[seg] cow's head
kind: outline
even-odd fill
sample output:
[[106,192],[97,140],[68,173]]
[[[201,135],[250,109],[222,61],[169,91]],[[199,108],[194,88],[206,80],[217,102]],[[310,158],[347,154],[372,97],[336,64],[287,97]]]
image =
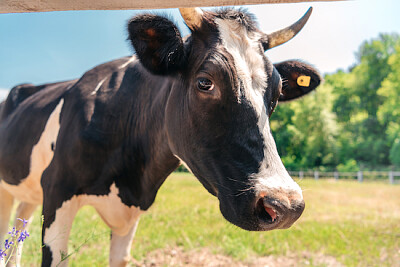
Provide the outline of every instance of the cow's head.
[[267,50],[286,42],[296,35],[304,25],[310,15],[311,9],[297,22],[289,27],[271,34],[266,34],[260,31],[252,15],[240,10],[225,9],[215,12],[203,11],[198,8],[181,8],[181,13],[192,34],[182,39],[177,28],[168,18],[152,15],[135,16],[129,23],[128,29],[132,43],[142,64],[152,73],[167,76],[172,85],[165,114],[169,145],[172,151],[192,172],[212,195],[216,195],[220,202],[220,209],[225,218],[232,223],[247,230],[269,230],[279,228],[288,228],[297,220],[303,211],[304,205],[301,189],[291,178],[282,163],[269,127],[269,119],[278,101],[292,100],[310,92],[319,85],[321,78],[317,71],[307,64],[297,61],[288,61],[273,65],[263,53]]

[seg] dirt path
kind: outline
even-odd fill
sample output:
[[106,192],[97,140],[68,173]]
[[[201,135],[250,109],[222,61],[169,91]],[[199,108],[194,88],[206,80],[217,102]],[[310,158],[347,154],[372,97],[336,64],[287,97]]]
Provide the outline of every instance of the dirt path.
[[148,254],[147,257],[140,261],[132,260],[133,266],[142,267],[175,266],[196,266],[219,267],[225,266],[234,267],[273,267],[277,266],[281,267],[292,266],[318,266],[337,267],[344,266],[333,257],[319,254],[304,253],[300,255],[274,256],[261,257],[250,259],[244,262],[238,261],[228,256],[218,254],[214,254],[207,248],[185,252],[182,248],[173,248],[171,249],[164,249],[156,250]]

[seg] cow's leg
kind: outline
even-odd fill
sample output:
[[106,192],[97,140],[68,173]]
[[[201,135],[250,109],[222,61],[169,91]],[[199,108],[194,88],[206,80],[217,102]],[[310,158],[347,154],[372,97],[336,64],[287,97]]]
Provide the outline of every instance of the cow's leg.
[[9,223],[12,209],[14,201],[14,197],[6,190],[2,187],[1,182],[0,184],[0,244],[2,245],[4,241],[8,231]]
[[[9,192],[2,187],[1,182],[0,185],[0,248],[3,249],[4,241],[6,238],[9,228],[9,224],[12,208],[13,208],[14,198]],[[4,266],[4,260],[0,260],[0,267]]]
[[[16,230],[20,231],[23,230],[28,230],[30,224],[32,220],[32,215],[35,210],[37,206],[38,205],[21,202],[18,206],[16,213],[16,219],[14,224],[16,228]],[[22,253],[23,242],[19,242],[17,250],[14,250],[14,254],[9,256],[13,257],[9,262],[7,266],[14,266],[14,263],[16,266],[20,266],[21,257]],[[21,220],[25,220],[26,221],[21,221]],[[24,226],[25,223],[25,228]]]
[[127,266],[130,260],[130,252],[133,239],[138,225],[139,219],[137,220],[126,235],[122,236],[118,235],[119,234],[112,230],[109,261],[110,267],[122,267]]
[[110,256],[109,260],[110,266],[127,266],[130,256],[130,250],[132,241],[138,224],[139,218],[142,212],[139,207],[125,205],[121,200],[119,196],[119,189],[113,184],[111,184],[109,195],[100,197],[92,197],[89,204],[95,208],[103,220],[112,230],[111,244],[110,251]]
[[69,200],[65,201],[59,208],[54,208],[54,198],[44,196],[43,212],[44,220],[43,224],[42,237],[43,246],[42,251],[42,266],[68,266],[68,252],[67,245],[70,232],[74,218],[81,205],[79,198],[75,196]]

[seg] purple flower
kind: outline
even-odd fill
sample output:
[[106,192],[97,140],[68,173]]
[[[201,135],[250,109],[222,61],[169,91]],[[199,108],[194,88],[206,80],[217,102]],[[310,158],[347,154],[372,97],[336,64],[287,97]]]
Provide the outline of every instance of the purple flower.
[[9,241],[8,239],[6,240],[5,241],[5,245],[4,243],[5,250],[9,249],[13,243],[13,241]]
[[0,260],[7,256],[7,253],[6,255],[5,250],[0,250]]
[[29,233],[25,230],[21,231],[21,232],[17,240],[17,242],[23,242],[28,236],[29,238]]
[[16,237],[18,235],[19,231],[15,229],[17,228],[13,227],[12,231],[8,232],[8,235],[9,233],[12,237]]
[[[14,226],[12,229],[8,234],[9,234],[9,238],[4,241],[4,249],[0,249],[0,260],[2,260],[7,256],[6,252],[8,251],[6,250],[14,250],[17,246],[18,243],[23,242],[26,238],[30,236],[28,232],[26,230],[22,230],[26,227],[28,220],[16,218],[19,220],[23,223],[23,227],[19,230],[17,230]],[[5,261],[7,265],[7,263],[9,259]]]

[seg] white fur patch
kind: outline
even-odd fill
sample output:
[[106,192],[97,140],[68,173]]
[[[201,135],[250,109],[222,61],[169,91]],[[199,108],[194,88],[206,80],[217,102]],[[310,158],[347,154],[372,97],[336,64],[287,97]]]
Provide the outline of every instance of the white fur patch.
[[182,165],[184,165],[184,166],[187,170],[193,174],[193,173],[186,163],[187,162],[185,162],[178,156],[174,154],[175,157],[179,159]]
[[[99,214],[104,221],[111,229],[113,233],[122,236],[133,235],[134,227],[143,211],[138,207],[129,207],[122,203],[122,202],[118,195],[119,191],[115,184],[113,183],[110,188],[110,193],[104,196],[84,195],[73,196],[70,200],[65,201],[59,209],[57,209],[54,222],[45,231],[44,243],[50,248],[53,258],[52,266],[56,266],[61,260],[61,254],[67,255],[67,246],[69,235],[73,220],[79,208],[85,205],[92,205],[99,213]],[[68,265],[66,261],[64,265]]]
[[91,205],[97,210],[104,221],[111,229],[115,233],[121,236],[125,236],[138,219],[140,215],[144,212],[138,207],[133,206],[129,207],[123,203],[118,195],[119,191],[114,182],[110,188],[110,193],[105,196],[83,195],[79,197],[84,205]]
[[91,94],[92,95],[96,95],[96,94],[103,84],[107,78],[108,77],[104,78],[98,83],[98,84],[94,90]]
[[20,201],[35,204],[42,204],[42,189],[40,184],[40,180],[43,172],[50,163],[53,157],[54,153],[51,148],[53,143],[55,146],[59,131],[60,125],[60,114],[64,101],[62,98],[49,117],[43,132],[37,144],[32,149],[29,174],[18,186],[6,184],[3,180],[1,181],[3,188],[4,188]]
[[263,193],[282,191],[288,194],[297,193],[297,196],[302,199],[302,191],[300,187],[290,176],[283,164],[277,150],[275,142],[270,129],[268,115],[263,107],[263,113],[258,122],[258,126],[263,137],[264,141],[264,158],[260,165],[258,173],[251,175],[255,189],[258,193],[265,192]]
[[265,109],[264,98],[265,91],[268,82],[265,68],[263,55],[260,49],[259,40],[261,36],[257,33],[248,32],[244,26],[233,20],[221,19],[217,19],[216,22],[218,26],[222,42],[227,51],[232,55],[238,76],[243,82],[244,96],[251,104],[256,113],[258,120],[258,126],[264,140],[264,158],[260,165],[258,173],[251,175],[252,180],[256,191],[261,192],[272,190],[294,191],[299,193],[302,198],[302,193],[300,188],[292,179],[286,170],[278,154],[275,142],[270,130],[268,116]]
[[133,55],[128,61],[120,66],[119,65],[119,69],[122,69],[128,66],[129,64],[133,62],[137,59],[136,56],[137,55]]
[[132,245],[132,241],[134,237],[139,221],[139,218],[129,231],[129,233],[124,236],[120,236],[113,232],[112,234],[111,241],[110,249],[109,266],[112,267],[128,266],[128,262],[129,263],[131,258],[130,253]]
[[[98,91],[109,76],[108,76],[104,78],[100,81],[92,92],[91,95],[96,95]],[[118,69],[122,69],[127,67],[129,64],[133,62],[137,59],[135,55],[131,56],[133,57],[130,57],[128,61],[118,67]]]
[[258,116],[260,116],[264,104],[263,100],[263,96],[267,87],[267,76],[265,71],[264,58],[260,48],[259,40],[261,36],[257,33],[253,32],[248,32],[246,28],[236,21],[231,20],[215,19],[218,26],[223,44],[225,48],[233,57],[237,74],[243,83],[245,96],[252,104],[256,111]]
[[302,192],[300,187],[290,176],[284,166],[277,151],[276,145],[272,135],[269,128],[269,124],[270,123],[266,122],[262,133],[264,140],[264,158],[260,165],[258,173],[252,175],[251,178],[253,181],[255,188],[257,192],[279,191],[281,190],[287,193],[291,193],[296,192],[302,199]]
[[[12,209],[14,202],[14,197],[7,191],[3,188],[1,184],[0,185],[0,243],[2,247],[6,235],[9,229],[9,220],[11,215]],[[1,265],[1,260],[0,262],[0,267]]]

